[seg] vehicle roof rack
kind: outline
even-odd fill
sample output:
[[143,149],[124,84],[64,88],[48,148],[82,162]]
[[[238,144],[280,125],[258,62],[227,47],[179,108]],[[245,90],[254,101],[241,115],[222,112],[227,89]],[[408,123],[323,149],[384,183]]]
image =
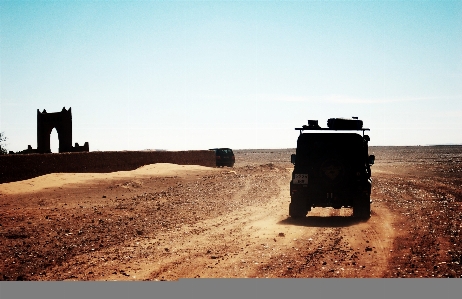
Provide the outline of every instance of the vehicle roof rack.
[[365,131],[370,131],[370,129],[369,128],[353,129],[340,129],[322,128],[315,128],[304,125],[300,128],[295,128],[295,130],[299,130],[300,131],[300,135],[303,131],[307,130],[308,131],[363,131],[363,136]]
[[[364,137],[364,132],[366,131],[370,131],[370,129],[368,128],[362,128],[362,120],[360,126],[360,128],[344,128],[340,127],[326,128],[322,128],[318,125],[318,121],[316,120],[308,120],[308,125],[303,125],[303,126],[299,128],[295,128],[295,130],[299,130],[301,135],[304,130],[309,131],[362,131]],[[355,117],[351,119],[355,121],[356,121],[358,117]]]

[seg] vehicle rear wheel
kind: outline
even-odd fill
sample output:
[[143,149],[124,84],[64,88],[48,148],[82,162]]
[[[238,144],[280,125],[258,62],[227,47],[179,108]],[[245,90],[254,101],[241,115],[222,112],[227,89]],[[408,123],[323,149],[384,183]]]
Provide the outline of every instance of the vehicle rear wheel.
[[371,208],[370,196],[363,196],[355,205],[353,208],[353,217],[361,219],[368,219],[370,218]]
[[301,200],[292,198],[291,201],[291,203],[289,205],[289,213],[290,217],[294,218],[299,218],[306,217],[307,212],[306,203],[304,200]]

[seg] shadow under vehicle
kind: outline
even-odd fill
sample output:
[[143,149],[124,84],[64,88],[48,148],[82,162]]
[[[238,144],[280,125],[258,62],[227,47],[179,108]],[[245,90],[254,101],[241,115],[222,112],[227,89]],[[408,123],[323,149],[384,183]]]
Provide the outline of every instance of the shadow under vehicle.
[[232,149],[228,148],[215,148],[209,150],[214,150],[216,154],[216,166],[219,167],[227,166],[229,167],[233,167],[235,162],[235,157],[233,152]]
[[[344,207],[353,208],[353,216],[362,219],[369,219],[371,210],[371,202],[370,198],[372,181],[370,166],[374,164],[375,156],[368,154],[368,143],[371,138],[363,133],[370,130],[363,127],[363,122],[354,116],[353,118],[332,118],[328,120],[328,128],[321,128],[316,120],[309,120],[307,125],[295,129],[300,131],[297,143],[296,154],[291,155],[291,161],[294,165],[290,187],[291,201],[289,207],[289,215],[293,218],[305,217],[312,207],[331,207],[337,209]],[[347,131],[362,131],[362,136],[356,132]]]

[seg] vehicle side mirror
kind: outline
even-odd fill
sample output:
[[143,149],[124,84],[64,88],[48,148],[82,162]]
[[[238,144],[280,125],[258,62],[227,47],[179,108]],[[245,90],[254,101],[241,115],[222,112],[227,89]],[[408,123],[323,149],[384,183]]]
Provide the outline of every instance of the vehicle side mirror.
[[291,157],[291,163],[295,165],[296,155],[297,154],[292,154]]
[[368,161],[369,165],[373,165],[375,161],[375,155],[370,155]]

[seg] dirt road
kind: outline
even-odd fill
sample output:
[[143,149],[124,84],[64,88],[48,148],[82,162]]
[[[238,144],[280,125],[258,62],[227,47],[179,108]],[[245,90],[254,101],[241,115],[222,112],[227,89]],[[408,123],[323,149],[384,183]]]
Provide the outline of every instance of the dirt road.
[[[146,166],[136,171],[104,174],[53,174],[25,181],[0,185],[0,225],[1,246],[0,280],[175,280],[180,278],[211,277],[462,277],[462,256],[460,234],[462,217],[461,196],[462,151],[459,147],[423,151],[418,148],[371,148],[378,160],[373,170],[372,218],[364,222],[351,217],[351,209],[314,208],[305,219],[293,220],[288,215],[291,150],[253,150],[237,151],[235,168],[213,168],[159,164]],[[444,161],[454,161],[449,165],[438,162],[444,152]]]

